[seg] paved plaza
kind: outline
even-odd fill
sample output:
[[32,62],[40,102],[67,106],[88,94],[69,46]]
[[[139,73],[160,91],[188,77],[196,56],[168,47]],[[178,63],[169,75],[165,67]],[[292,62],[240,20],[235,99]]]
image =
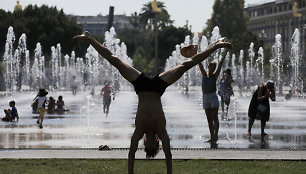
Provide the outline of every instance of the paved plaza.
[[[273,159],[290,160],[306,160],[306,150],[261,150],[239,149],[213,149],[195,148],[189,149],[177,148],[171,150],[173,159],[208,159],[241,160],[269,160]],[[20,158],[25,159],[46,158],[66,158],[89,159],[127,159],[128,155],[128,148],[120,149],[114,149],[106,151],[100,151],[96,148],[88,149],[87,147],[82,149],[0,149],[0,158]],[[139,149],[136,153],[136,159],[145,159],[145,153],[143,149]],[[165,159],[164,153],[162,151],[153,159]]]
[[[94,97],[87,92],[81,92],[74,96],[69,92],[49,92],[49,96],[57,97],[63,95],[66,106],[71,111],[61,115],[55,115],[45,114],[44,129],[39,129],[36,123],[38,115],[32,114],[30,104],[37,93],[31,92],[23,92],[12,96],[1,95],[0,100],[0,109],[7,108],[9,100],[15,100],[20,117],[20,121],[15,123],[0,122],[0,158],[123,158],[127,158],[128,149],[132,133],[134,129],[134,122],[137,105],[137,95],[132,91],[121,91],[116,94],[116,99],[112,101],[109,116],[103,113],[102,99],[97,86]],[[220,108],[219,114],[220,124],[218,144],[214,145],[205,142],[210,138],[205,114],[202,108],[201,91],[193,90],[187,94],[183,94],[174,88],[168,88],[162,98],[163,105],[167,121],[167,128],[171,141],[173,159],[274,159],[305,160],[306,138],[306,100],[302,98],[295,98],[285,101],[283,96],[278,96],[276,102],[271,102],[271,116],[265,130],[269,135],[264,137],[260,136],[260,121],[255,121],[251,138],[247,138],[247,131],[248,121],[247,112],[252,92],[246,92],[241,96],[237,93],[232,100],[229,115],[223,115]],[[99,145],[107,145],[114,150],[108,151],[98,151]],[[139,159],[146,158],[143,150],[139,150],[135,156]],[[165,155],[161,152],[157,157],[163,159]],[[143,148],[143,142],[139,141],[139,148]]]

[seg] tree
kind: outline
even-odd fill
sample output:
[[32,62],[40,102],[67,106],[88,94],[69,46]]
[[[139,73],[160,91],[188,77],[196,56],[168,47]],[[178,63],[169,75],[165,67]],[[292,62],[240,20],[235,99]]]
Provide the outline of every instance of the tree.
[[238,33],[243,33],[247,31],[247,26],[248,18],[244,11],[244,0],[216,0],[213,7],[213,13],[211,18],[208,22],[208,25],[205,31],[206,32],[211,32],[214,27],[217,26],[220,28],[221,35],[230,38]]
[[4,49],[4,45],[6,38],[6,33],[9,26],[13,27],[17,40],[24,32],[27,36],[27,46],[31,53],[32,53],[36,46],[36,42],[40,42],[42,46],[42,50],[45,55],[47,62],[51,51],[50,50],[51,46],[61,43],[63,54],[71,54],[72,48],[76,46],[75,44],[71,42],[71,38],[82,31],[82,27],[76,23],[75,19],[67,17],[63,11],[64,10],[59,10],[55,7],[49,7],[45,5],[39,7],[35,5],[30,5],[21,10],[17,10],[12,13],[0,10],[0,43],[1,43],[0,47],[1,53]]
[[146,27],[142,25],[140,16],[139,16],[137,12],[135,12],[131,14],[130,22],[134,29],[139,30],[140,30],[144,28]]
[[215,26],[219,26],[220,27],[219,25],[221,24],[221,26],[223,21],[221,20],[221,16],[223,16],[222,9],[222,0],[215,0],[215,2],[213,6],[213,10],[212,17],[209,19],[208,20],[206,24],[207,24],[207,26],[205,30],[202,32],[207,33],[213,31],[213,29]]
[[248,20],[248,16],[246,14],[244,10],[244,6],[245,0],[215,0],[212,17],[207,22],[207,28],[203,32],[204,35],[208,35],[212,31],[215,26],[219,26],[221,36],[227,38],[231,43],[232,41],[233,47],[232,52],[237,55],[239,55],[240,50],[244,50],[245,55],[245,59],[248,57],[247,54],[249,46],[252,41],[254,44],[254,50],[258,50],[259,47],[263,46],[263,42],[254,34],[249,31],[247,27]]
[[133,58],[133,66],[140,71],[145,73],[146,74],[153,75],[155,62],[153,58],[151,61],[147,59],[144,57],[146,53],[145,53],[146,51],[142,48],[144,47],[138,47],[134,54],[132,60]]
[[140,17],[140,21],[143,25],[145,28],[150,30],[154,28],[155,26],[155,24],[158,29],[162,29],[166,27],[167,26],[169,26],[174,23],[173,22],[170,18],[170,16],[165,7],[163,2],[157,2],[157,5],[160,9],[161,7],[161,12],[159,13],[153,11],[152,8],[151,2],[149,2],[143,6],[142,11],[139,15]]
[[190,35],[191,35],[191,32],[186,28],[180,28],[182,27],[177,28],[173,26],[168,26],[170,27],[166,27],[161,31],[160,32],[158,36],[158,50],[159,48],[158,56],[159,60],[158,58],[157,66],[159,67],[159,72],[163,71],[165,63],[166,63],[166,59],[171,55],[172,51],[174,51],[176,45],[184,42],[185,38],[185,36]]

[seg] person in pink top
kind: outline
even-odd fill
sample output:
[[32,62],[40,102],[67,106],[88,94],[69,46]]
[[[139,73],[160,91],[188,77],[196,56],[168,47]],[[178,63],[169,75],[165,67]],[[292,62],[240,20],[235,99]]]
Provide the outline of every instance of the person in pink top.
[[[100,93],[103,97],[103,110],[105,114],[106,112],[106,116],[109,112],[109,108],[111,101],[111,95],[113,95],[114,96],[113,89],[106,80],[105,84],[106,85],[102,88]],[[114,97],[112,98],[114,99]]]

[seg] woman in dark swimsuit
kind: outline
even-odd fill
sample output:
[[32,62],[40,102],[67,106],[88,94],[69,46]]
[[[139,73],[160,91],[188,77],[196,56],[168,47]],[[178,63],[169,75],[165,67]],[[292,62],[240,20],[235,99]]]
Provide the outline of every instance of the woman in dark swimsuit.
[[162,142],[163,149],[166,158],[167,174],[172,174],[172,157],[170,149],[170,140],[166,128],[166,121],[161,102],[161,97],[167,87],[176,81],[188,70],[204,60],[218,48],[230,48],[232,47],[230,43],[221,41],[217,42],[212,46],[203,52],[196,54],[198,46],[192,45],[184,48],[183,52],[186,57],[192,57],[179,65],[172,68],[152,78],[147,76],[131,66],[123,62],[117,57],[112,54],[110,50],[94,39],[88,32],[84,32],[82,35],[78,35],[73,38],[73,40],[82,40],[92,45],[98,52],[102,56],[119,70],[120,74],[133,85],[138,96],[138,107],[135,120],[135,130],[131,138],[131,141],[128,158],[128,174],[134,174],[134,165],[135,155],[138,145],[140,139],[146,134],[144,144],[146,153],[148,158],[153,157],[157,154],[159,147],[159,138]]

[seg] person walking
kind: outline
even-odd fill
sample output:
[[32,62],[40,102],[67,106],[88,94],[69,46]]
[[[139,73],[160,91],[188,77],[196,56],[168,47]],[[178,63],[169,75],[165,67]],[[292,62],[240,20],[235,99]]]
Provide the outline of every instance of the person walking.
[[115,98],[114,95],[113,89],[110,84],[106,81],[105,84],[106,85],[102,88],[100,93],[103,97],[103,112],[106,113],[107,116],[109,112],[109,108],[111,103],[111,98],[112,96],[110,95],[113,95],[113,99]]
[[45,109],[47,102],[47,97],[46,97],[48,93],[45,89],[39,89],[39,92],[37,96],[34,100],[34,102],[32,104],[36,102],[38,103],[38,111],[40,115],[39,116],[37,122],[39,124],[39,128],[41,128],[42,130],[43,126],[42,125],[44,117],[46,111]]

